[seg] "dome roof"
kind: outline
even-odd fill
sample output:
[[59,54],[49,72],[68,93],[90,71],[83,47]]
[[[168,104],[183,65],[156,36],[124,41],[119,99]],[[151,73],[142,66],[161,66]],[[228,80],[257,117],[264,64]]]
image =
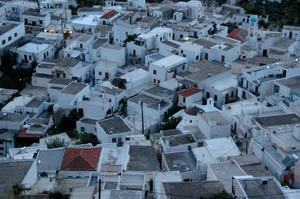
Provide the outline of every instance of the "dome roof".
[[256,18],[252,18],[251,17],[250,22],[255,23],[257,22],[257,19]]
[[199,113],[201,113],[206,112],[202,109],[197,107],[187,107],[185,110],[185,112],[186,114],[195,116]]

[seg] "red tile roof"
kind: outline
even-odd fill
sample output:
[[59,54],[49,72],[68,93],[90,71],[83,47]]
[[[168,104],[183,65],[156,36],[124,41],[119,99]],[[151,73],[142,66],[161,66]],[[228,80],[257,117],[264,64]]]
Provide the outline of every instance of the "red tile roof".
[[96,148],[67,148],[65,151],[63,159],[61,166],[61,170],[64,171],[96,171],[100,157],[101,150],[100,146]]
[[202,91],[198,88],[192,87],[193,88],[186,89],[180,92],[179,95],[186,97],[191,96],[199,92],[200,92]]
[[41,134],[28,134],[26,133],[27,129],[26,128],[22,128],[24,129],[21,129],[20,133],[16,136],[19,138],[41,138],[45,135]]
[[245,42],[248,35],[248,31],[246,30],[239,29],[235,29],[229,33],[228,37],[241,41],[242,43]]
[[112,10],[106,13],[102,16],[99,18],[104,19],[109,19],[113,17],[118,14],[118,12],[114,10]]

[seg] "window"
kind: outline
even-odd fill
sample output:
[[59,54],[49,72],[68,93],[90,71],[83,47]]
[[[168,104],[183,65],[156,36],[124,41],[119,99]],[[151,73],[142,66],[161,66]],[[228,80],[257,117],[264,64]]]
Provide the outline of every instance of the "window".
[[206,94],[206,98],[210,98],[210,93],[208,91]]
[[97,73],[101,76],[102,74],[102,72]]
[[12,37],[10,35],[8,38],[8,41],[11,41],[12,39]]
[[81,127],[80,130],[81,132],[85,132],[85,127]]
[[197,55],[196,58],[196,60],[199,60],[199,55]]
[[231,92],[231,96],[233,99],[234,95],[234,91]]
[[181,50],[181,53],[183,53],[183,50]]
[[156,83],[156,79],[154,79],[154,83]]
[[17,37],[17,33],[14,33],[14,36]]
[[180,34],[180,38],[183,38],[183,36],[184,35]]
[[186,98],[184,96],[183,98],[183,103],[185,103],[186,102]]
[[183,71],[185,69],[185,65],[183,65],[182,68]]
[[3,40],[2,43],[3,46],[6,42],[6,40]]
[[43,21],[41,20],[38,21],[40,22],[38,23],[43,24]]
[[47,50],[47,56],[49,56],[49,52]]
[[214,101],[217,101],[218,98],[217,95],[214,95]]
[[109,99],[109,103],[110,102],[113,100]]
[[153,74],[157,74],[156,70],[153,70]]
[[32,60],[32,56],[30,54],[29,56],[29,60]]
[[116,138],[112,138],[112,142],[115,143],[116,142]]

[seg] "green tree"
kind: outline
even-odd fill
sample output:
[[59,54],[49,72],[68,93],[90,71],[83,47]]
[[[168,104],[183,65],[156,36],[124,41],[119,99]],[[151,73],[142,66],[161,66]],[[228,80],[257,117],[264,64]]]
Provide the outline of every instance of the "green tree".
[[94,146],[98,145],[96,144],[100,144],[100,143],[96,136],[95,135],[90,133],[83,132],[79,134],[80,144],[85,144],[90,143]]
[[25,186],[21,184],[16,183],[18,184],[13,184],[11,188],[14,196],[15,198],[19,198],[22,194],[24,191],[28,191],[30,190],[29,188],[25,188]]
[[131,42],[129,41],[134,41],[137,37],[139,35],[136,34],[132,34],[134,35],[128,35],[126,39],[125,41],[124,39],[124,43]]
[[45,142],[48,149],[57,148],[63,147],[65,146],[65,142],[64,139],[60,139],[59,137],[57,137],[49,139],[48,143],[47,141]]
[[161,127],[161,130],[175,129],[178,124],[179,124],[182,119],[182,117],[180,116],[178,117],[172,117],[168,119],[165,123],[165,125],[164,123]]

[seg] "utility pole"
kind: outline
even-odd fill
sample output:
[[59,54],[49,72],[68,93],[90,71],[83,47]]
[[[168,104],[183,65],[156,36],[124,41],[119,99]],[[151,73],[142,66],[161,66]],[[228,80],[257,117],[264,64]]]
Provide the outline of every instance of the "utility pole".
[[101,199],[101,178],[99,176],[99,182],[98,180],[99,185],[99,188],[98,199]]
[[143,107],[143,103],[141,100],[141,111],[142,125],[142,134],[144,134],[144,120]]

